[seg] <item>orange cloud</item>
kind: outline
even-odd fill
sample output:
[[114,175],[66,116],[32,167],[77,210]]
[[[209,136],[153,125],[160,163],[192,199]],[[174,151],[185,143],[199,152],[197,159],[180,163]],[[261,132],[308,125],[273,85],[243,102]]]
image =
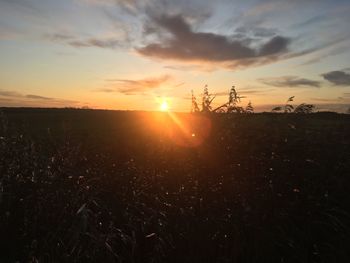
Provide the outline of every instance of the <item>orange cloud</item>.
[[135,80],[127,79],[109,79],[105,80],[110,84],[108,84],[109,88],[105,88],[99,89],[99,91],[106,92],[118,92],[123,93],[127,95],[132,95],[149,91],[159,88],[163,84],[164,84],[168,82],[173,78],[169,75],[161,75],[163,76],[156,77],[152,77]]

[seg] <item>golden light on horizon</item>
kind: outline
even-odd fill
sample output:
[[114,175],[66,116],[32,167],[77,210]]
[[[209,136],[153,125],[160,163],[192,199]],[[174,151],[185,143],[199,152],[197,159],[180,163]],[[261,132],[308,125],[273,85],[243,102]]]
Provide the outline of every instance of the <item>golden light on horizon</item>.
[[165,100],[163,100],[160,105],[160,110],[164,112],[168,111],[169,109],[169,105],[167,101]]

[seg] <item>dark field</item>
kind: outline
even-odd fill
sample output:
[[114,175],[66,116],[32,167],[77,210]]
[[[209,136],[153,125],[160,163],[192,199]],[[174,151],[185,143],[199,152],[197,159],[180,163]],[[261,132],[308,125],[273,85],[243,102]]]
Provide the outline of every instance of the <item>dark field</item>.
[[74,110],[14,109],[1,109],[0,126],[0,262],[261,262],[350,262],[350,115],[320,113],[308,114],[225,114],[200,115],[180,114]]

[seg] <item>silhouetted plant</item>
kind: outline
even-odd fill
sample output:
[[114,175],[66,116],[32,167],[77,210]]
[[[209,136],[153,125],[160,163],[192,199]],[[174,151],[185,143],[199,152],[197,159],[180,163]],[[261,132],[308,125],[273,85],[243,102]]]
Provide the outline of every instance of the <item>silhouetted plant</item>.
[[232,87],[229,94],[229,101],[227,105],[227,112],[232,112],[243,113],[244,111],[245,110],[241,107],[237,105],[237,104],[241,102],[241,98],[245,98],[241,96],[236,92],[235,86],[232,86]]
[[315,106],[311,104],[307,104],[303,103],[299,105],[294,109],[294,113],[305,113],[303,114],[312,113],[314,111],[315,107]]
[[205,85],[202,98],[202,112],[210,112],[212,109],[211,104],[212,102],[215,98],[216,97],[211,94],[209,94],[208,87],[209,86]]
[[291,98],[290,96],[283,107],[279,106],[276,107],[271,110],[273,112],[278,112],[291,113],[291,112],[296,113],[310,113],[314,112],[315,107],[313,104],[309,104],[303,103],[294,108],[294,106],[289,102],[293,102],[295,97],[296,96],[292,96]]
[[278,112],[282,111],[282,107],[280,106],[276,106],[278,107],[275,107],[270,111],[274,112]]
[[199,112],[200,110],[198,106],[198,104],[196,100],[196,97],[195,97],[192,89],[191,94],[191,100],[192,104],[191,108],[191,112]]
[[286,104],[282,107],[283,106],[278,106],[272,109],[272,112],[281,112],[283,111],[285,113],[289,113],[293,111],[294,109],[293,105],[292,105],[289,103],[293,101],[295,96],[292,96],[291,98],[290,96],[286,102]]
[[293,105],[290,104],[290,102],[294,102],[293,101],[295,97],[296,96],[291,96],[293,97],[288,98],[284,107],[284,111],[285,113],[289,113],[293,111],[294,108]]
[[250,100],[248,104],[246,107],[245,112],[248,113],[254,113],[254,106],[253,108],[252,104]]
[[229,94],[229,100],[228,104],[231,105],[235,105],[240,102],[243,97],[238,94],[235,88],[235,86],[232,86]]
[[234,113],[232,112],[239,113],[244,113],[245,111],[245,109],[243,107],[236,105],[241,102],[241,98],[245,98],[244,97],[239,95],[235,88],[235,86],[232,86],[230,91],[229,94],[229,98],[228,102],[220,106],[213,110],[215,112],[221,112]]

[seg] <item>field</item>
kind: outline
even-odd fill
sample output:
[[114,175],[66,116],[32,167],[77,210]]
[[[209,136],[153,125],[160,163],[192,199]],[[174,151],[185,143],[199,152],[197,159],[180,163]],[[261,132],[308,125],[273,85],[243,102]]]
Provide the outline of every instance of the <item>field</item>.
[[0,262],[261,262],[350,262],[350,115],[326,113],[302,114],[181,114],[61,109],[1,109],[0,116]]

